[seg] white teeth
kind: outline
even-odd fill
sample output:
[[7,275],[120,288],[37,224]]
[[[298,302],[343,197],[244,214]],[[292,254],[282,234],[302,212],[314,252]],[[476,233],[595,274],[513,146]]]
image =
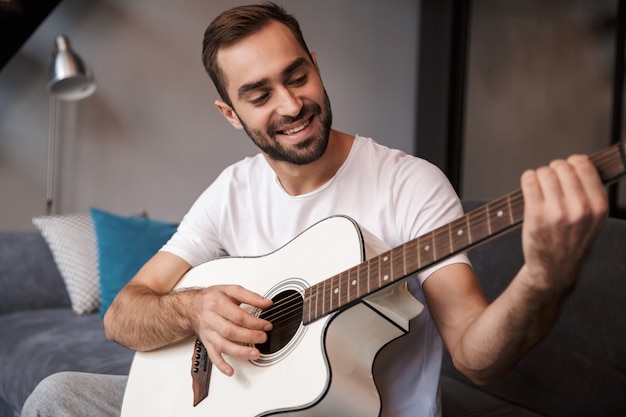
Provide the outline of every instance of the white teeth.
[[284,134],[288,135],[296,133],[304,129],[309,125],[310,121],[311,120],[307,120],[301,125],[294,128],[283,131],[284,133]]

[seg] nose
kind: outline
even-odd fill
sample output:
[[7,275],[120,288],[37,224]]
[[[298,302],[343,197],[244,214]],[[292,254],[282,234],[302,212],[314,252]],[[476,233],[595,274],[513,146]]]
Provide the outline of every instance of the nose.
[[299,114],[303,106],[302,100],[297,96],[288,88],[282,88],[279,92],[279,98],[277,112],[282,116],[290,116],[294,117]]

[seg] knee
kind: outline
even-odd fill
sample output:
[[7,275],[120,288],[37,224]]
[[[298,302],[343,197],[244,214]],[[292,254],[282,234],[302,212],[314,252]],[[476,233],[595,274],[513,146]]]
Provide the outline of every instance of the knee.
[[72,372],[61,372],[47,377],[41,381],[27,399],[22,408],[22,417],[38,417],[58,415],[64,415],[64,403],[63,398],[70,395],[71,388]]

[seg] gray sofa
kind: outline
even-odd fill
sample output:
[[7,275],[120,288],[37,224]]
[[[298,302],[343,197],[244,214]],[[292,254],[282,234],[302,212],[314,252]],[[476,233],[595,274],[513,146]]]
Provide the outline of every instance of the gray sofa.
[[65,286],[47,245],[39,232],[24,232],[12,233],[2,232],[0,236],[0,417],[18,417],[24,401],[40,380],[46,376],[59,371],[70,370],[115,374],[128,374],[133,352],[106,339],[98,313],[78,317],[73,311]]
[[[609,219],[587,263],[580,284],[565,306],[555,330],[542,342],[504,379],[490,386],[475,387],[453,369],[448,358],[444,359],[441,389],[445,416],[493,416],[508,415],[531,416],[626,416],[626,304],[623,300],[626,295],[626,220]],[[4,233],[0,237],[0,417],[18,416],[25,399],[40,380],[51,373],[68,370],[126,375],[134,352],[106,340],[98,313],[80,317],[73,313],[65,287],[46,243],[38,232]],[[471,256],[488,297],[494,297],[505,287],[522,261],[518,233],[514,232],[471,251]]]

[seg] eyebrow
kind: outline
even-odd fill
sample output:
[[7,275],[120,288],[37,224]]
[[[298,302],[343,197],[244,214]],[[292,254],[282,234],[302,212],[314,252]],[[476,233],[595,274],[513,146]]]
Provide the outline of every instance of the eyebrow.
[[[240,100],[246,93],[264,87],[269,82],[269,78],[264,78],[257,81],[252,82],[244,84],[238,88],[237,94]],[[299,57],[281,71],[282,78],[286,78],[296,71],[300,68],[307,65],[308,61],[303,57]]]

